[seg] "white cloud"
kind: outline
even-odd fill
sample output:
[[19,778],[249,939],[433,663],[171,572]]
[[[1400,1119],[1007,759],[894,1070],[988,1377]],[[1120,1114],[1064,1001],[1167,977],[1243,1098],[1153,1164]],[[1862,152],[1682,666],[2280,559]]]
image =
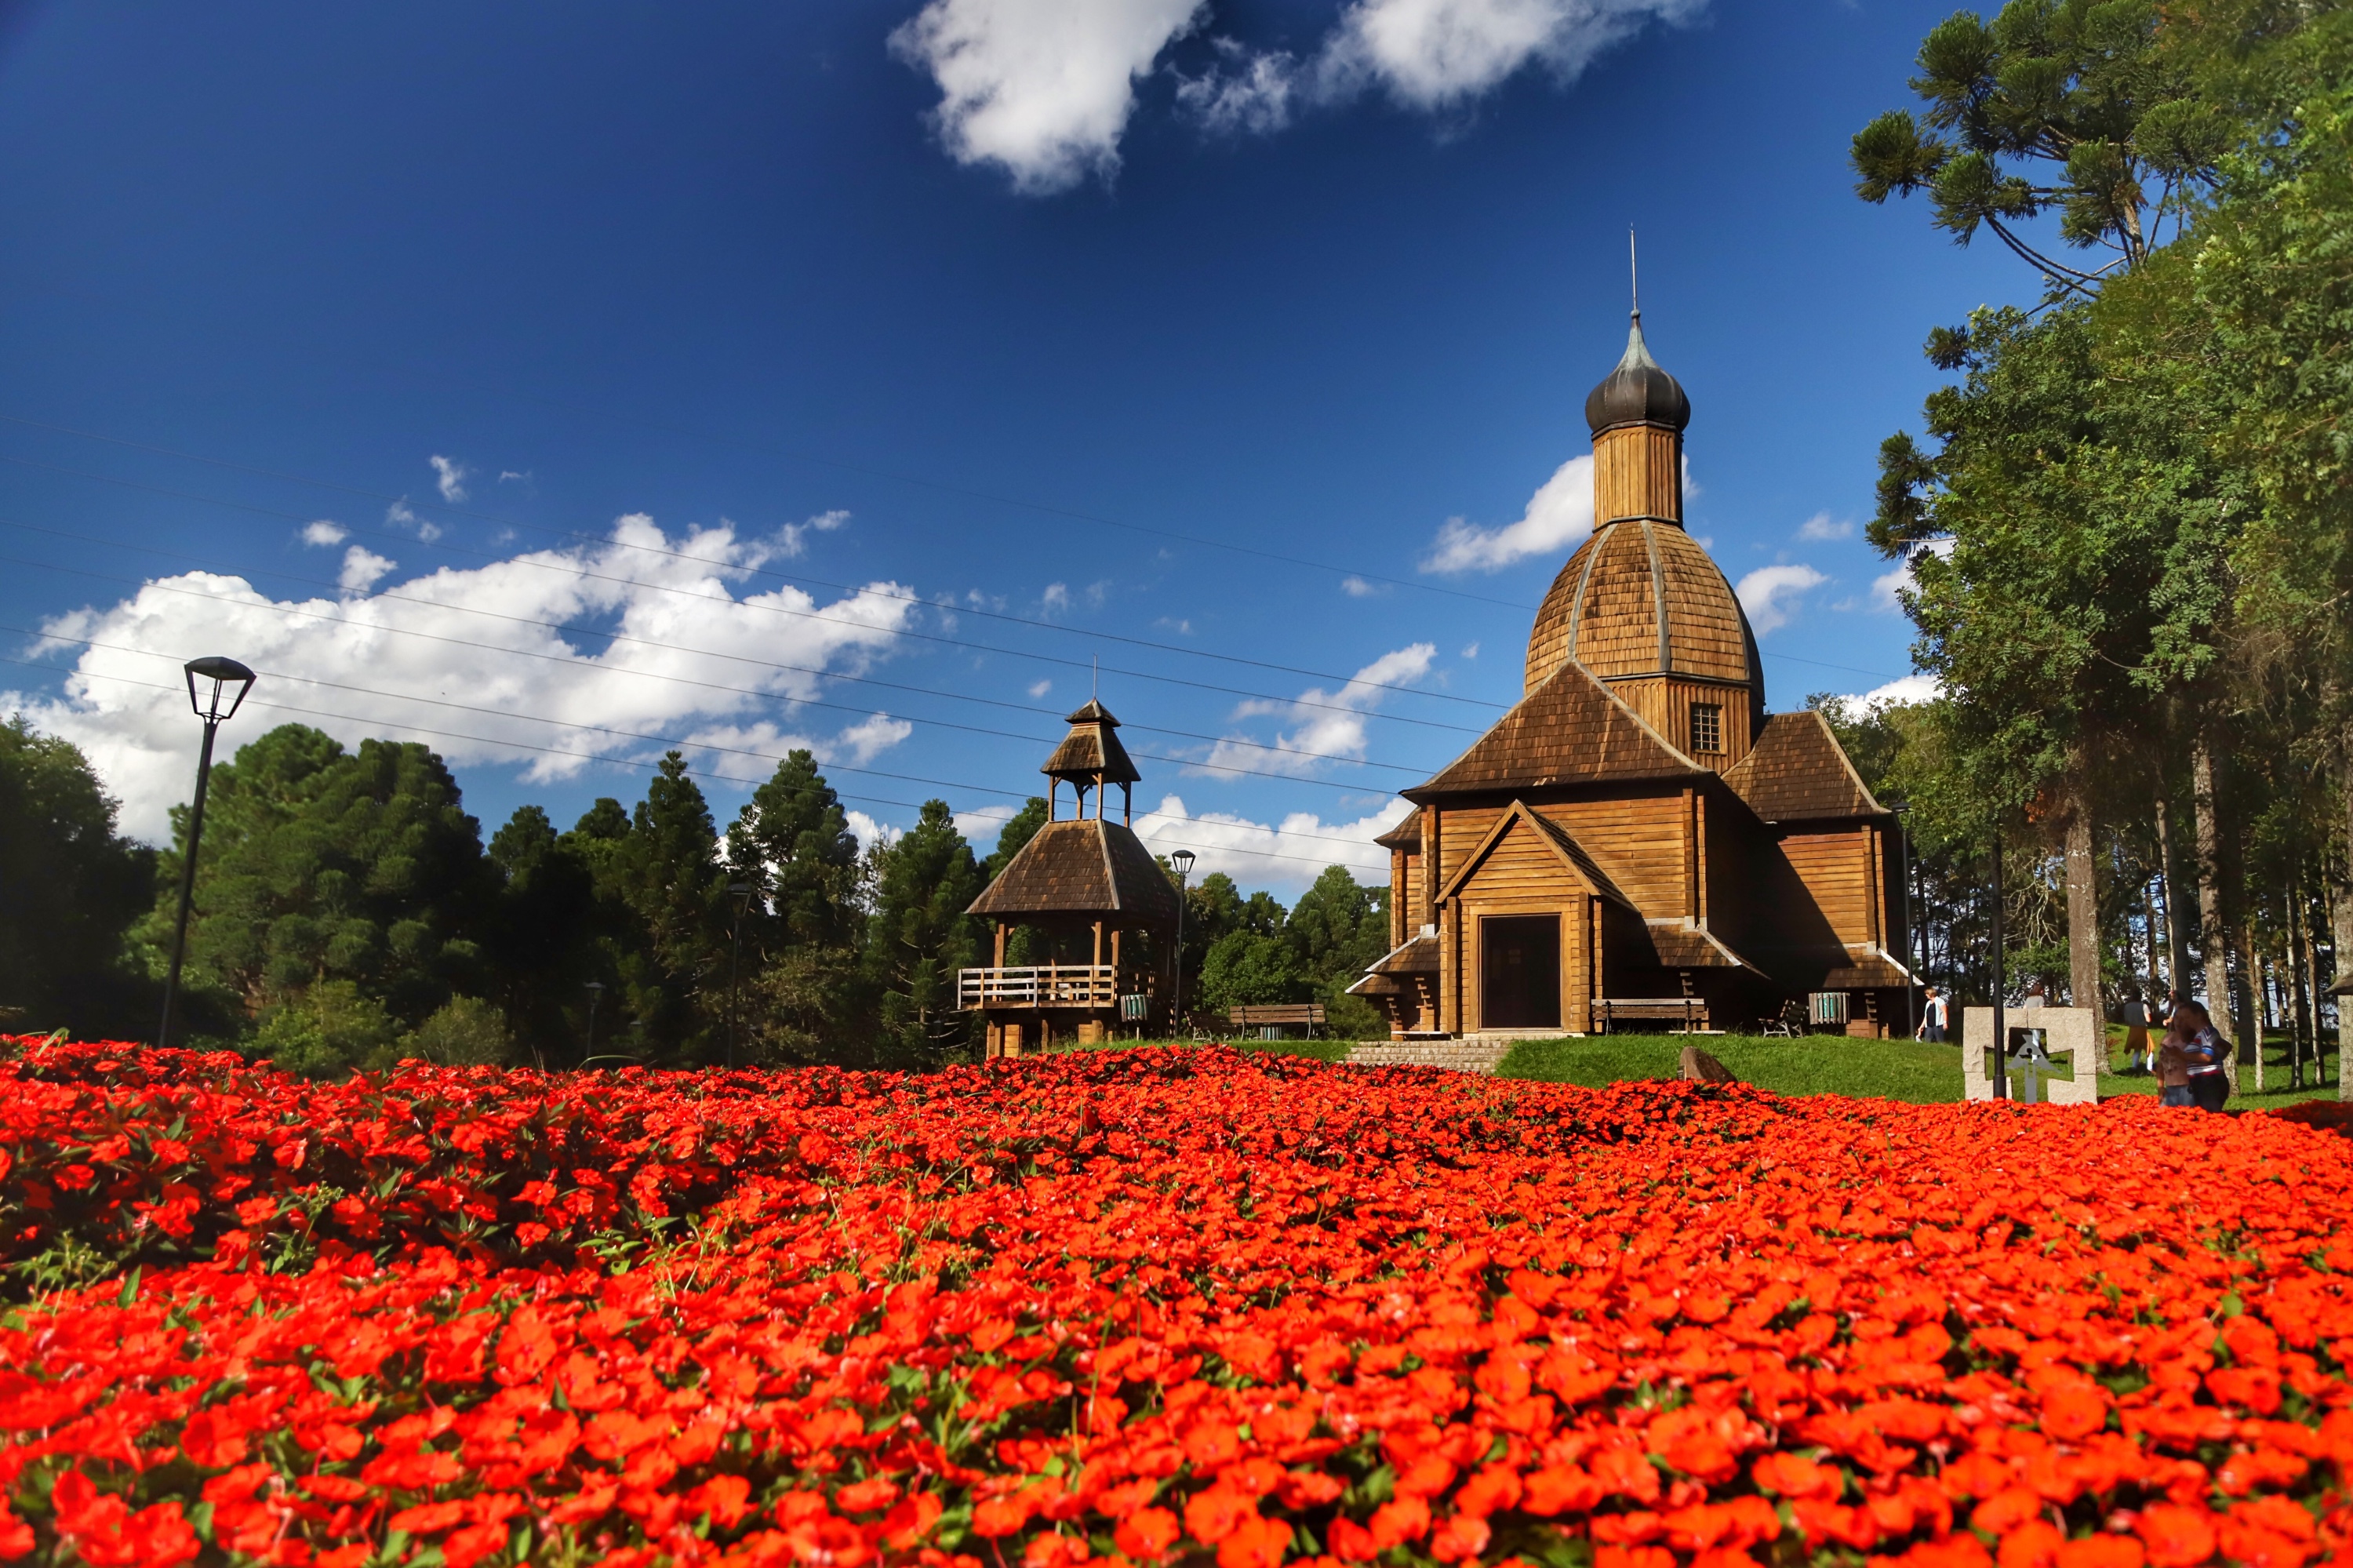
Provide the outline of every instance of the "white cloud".
[[1023,194],[1047,194],[1070,188],[1094,174],[1109,178],[1118,165],[1117,145],[1134,107],[1134,81],[1149,73],[1165,46],[1191,30],[1200,0],[932,0],[919,14],[891,35],[891,48],[902,60],[928,73],[943,93],[933,121],[947,151],[958,163],[1001,167]]
[[914,731],[912,723],[878,712],[840,731],[832,741],[818,749],[821,761],[845,760],[861,767],[881,752],[905,740]]
[[1039,699],[1044,697],[1051,691],[1053,683],[1050,679],[1042,679],[1032,683],[1028,689],[1028,694],[1033,699]]
[[386,509],[385,519],[389,524],[406,526],[414,530],[421,541],[430,543],[441,536],[442,531],[438,525],[419,516],[406,503],[405,499],[393,502]]
[[339,577],[339,587],[347,594],[364,594],[397,566],[395,561],[375,554],[358,545],[353,545],[346,551]]
[[1736,586],[1736,592],[1757,634],[1763,636],[1788,623],[1796,615],[1798,599],[1831,580],[1828,576],[1803,563],[1762,567],[1745,575]]
[[458,461],[437,454],[427,459],[436,472],[438,491],[445,502],[456,503],[466,499],[468,493],[463,484],[470,471],[467,466]]
[[1279,733],[1271,746],[1241,736],[1221,739],[1214,746],[1205,765],[1196,765],[1189,770],[1215,772],[1219,766],[1303,775],[1314,774],[1323,758],[1362,759],[1366,747],[1367,715],[1377,706],[1388,686],[1409,684],[1428,673],[1435,655],[1435,644],[1420,642],[1385,654],[1363,668],[1336,693],[1312,688],[1293,704],[1252,700],[1236,709],[1236,719],[1282,715],[1298,727]]
[[1698,13],[1704,0],[1358,0],[1344,13],[1317,65],[1324,96],[1336,97],[1360,86],[1377,86],[1405,105],[1427,111],[1456,108],[1532,65],[1546,69],[1563,83],[1574,80],[1599,52],[1632,35],[1652,18],[1676,24]]
[[1303,888],[1328,864],[1345,864],[1362,881],[1386,883],[1389,870],[1389,854],[1370,841],[1402,821],[1411,808],[1403,799],[1392,799],[1371,815],[1350,821],[1326,822],[1313,813],[1292,813],[1272,825],[1226,813],[1192,814],[1177,795],[1168,794],[1152,810],[1135,817],[1134,829],[1155,855],[1187,847],[1198,854],[1194,878],[1223,871],[1246,888],[1270,886],[1284,889]]
[[1220,51],[1231,63],[1228,68],[1181,79],[1176,95],[1180,108],[1213,132],[1224,134],[1271,133],[1285,128],[1291,122],[1300,88],[1298,61],[1289,53],[1281,51],[1251,55],[1229,39],[1217,39]]
[[[1900,594],[1916,588],[1914,566],[1916,556],[1908,556],[1895,567],[1873,579],[1870,607],[1873,610],[1884,613],[1897,613],[1903,610]],[[1956,543],[1948,538],[1928,541],[1922,548],[1941,556],[1949,556]]]
[[1377,584],[1353,574],[1344,577],[1340,585],[1342,591],[1349,597],[1359,599],[1382,596],[1391,591],[1387,584]]
[[[1151,73],[1167,46],[1191,33],[1208,7],[1197,0],[933,0],[890,37],[892,52],[933,79],[943,97],[931,118],[947,151],[957,162],[1001,168],[1023,194],[1050,194],[1117,171],[1119,143],[1135,110],[1135,83]],[[1563,85],[1575,79],[1596,56],[1655,20],[1677,24],[1699,13],[1706,0],[1353,0],[1305,58],[1285,51],[1253,51],[1228,37],[1213,38],[1219,60],[1199,78],[1179,78],[1176,94],[1179,111],[1213,133],[1267,133],[1282,131],[1310,103],[1339,104],[1375,90],[1415,111],[1452,113],[1525,69],[1544,69]]]
[[[664,749],[659,744],[544,720],[727,745],[714,726],[749,726],[768,757],[800,743],[846,757],[874,754],[903,720],[867,717],[832,741],[801,742],[758,726],[783,703],[818,696],[821,678],[773,664],[858,671],[883,653],[919,611],[902,586],[882,582],[822,605],[797,588],[740,593],[745,573],[773,554],[775,543],[742,540],[724,526],[670,536],[643,514],[618,519],[606,540],[525,554],[474,568],[440,570],[370,597],[276,601],[237,577],[198,571],[153,581],[115,606],[78,610],[47,620],[44,652],[75,658],[61,697],[0,693],[0,708],[79,745],[122,802],[125,831],[155,841],[168,832],[167,808],[185,798],[193,748],[177,666],[193,652],[228,652],[263,673],[229,740],[242,742],[281,722],[310,723],[350,745],[367,736],[423,739],[454,764],[524,764],[527,780],[573,777],[599,758],[642,762]],[[522,620],[594,625],[602,635],[575,636]],[[773,762],[738,758],[746,776],[765,777]],[[554,749],[537,754],[495,744],[500,738]],[[473,714],[419,698],[496,710]]]
[[1800,525],[1797,536],[1800,541],[1820,542],[1841,540],[1853,536],[1854,525],[1851,520],[1833,520],[1827,511],[1815,514]]
[[850,520],[851,514],[848,510],[835,509],[813,515],[801,523],[786,524],[781,531],[778,554],[786,558],[796,557],[803,553],[808,534],[838,531]]
[[849,808],[844,813],[846,826],[859,842],[862,850],[871,850],[878,844],[887,845],[895,842],[903,835],[904,830],[883,823],[864,811]]
[[1482,529],[1459,517],[1449,519],[1440,528],[1430,555],[1420,565],[1424,572],[1450,574],[1476,570],[1493,572],[1532,556],[1565,554],[1591,531],[1593,521],[1592,458],[1587,454],[1566,461],[1531,497],[1520,520],[1499,529]]
[[1047,586],[1041,598],[1041,607],[1044,611],[1051,613],[1069,609],[1072,598],[1067,585],[1057,581]]
[[1853,708],[1865,710],[1881,705],[1912,705],[1932,701],[1942,695],[1942,688],[1936,678],[1930,674],[1915,673],[1892,681],[1863,694],[1847,695],[1838,699]]
[[1475,641],[1466,645],[1462,650],[1460,656],[1465,660],[1476,660],[1482,644]]
[[303,528],[301,536],[306,545],[321,547],[332,547],[342,543],[348,535],[345,529],[332,521],[323,519],[311,522]]
[[981,806],[954,814],[955,826],[983,858],[993,850],[996,841],[1003,827],[1019,809],[1010,802]]
[[497,478],[497,482],[503,483],[513,482],[528,482],[532,476],[528,471],[501,470]]

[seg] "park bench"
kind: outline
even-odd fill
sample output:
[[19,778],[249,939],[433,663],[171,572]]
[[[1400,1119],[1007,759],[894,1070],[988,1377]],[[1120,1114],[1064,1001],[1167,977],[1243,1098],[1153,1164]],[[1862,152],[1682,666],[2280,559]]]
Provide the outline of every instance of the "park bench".
[[1674,1024],[1684,1033],[1710,1028],[1707,1001],[1701,997],[1675,997],[1672,998],[1597,999],[1592,1004],[1597,1033],[1612,1033],[1622,1023]]
[[1319,1002],[1285,1004],[1250,1004],[1232,1007],[1228,1012],[1228,1025],[1233,1032],[1241,1033],[1255,1029],[1262,1032],[1265,1038],[1280,1038],[1279,1031],[1286,1027],[1304,1026],[1312,1038],[1316,1028],[1326,1023],[1325,1006]]

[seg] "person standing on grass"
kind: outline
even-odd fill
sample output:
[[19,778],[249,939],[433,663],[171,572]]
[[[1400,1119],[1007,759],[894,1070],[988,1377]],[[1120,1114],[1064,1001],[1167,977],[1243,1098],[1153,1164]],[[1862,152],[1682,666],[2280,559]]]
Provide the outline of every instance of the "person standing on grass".
[[1926,1043],[1944,1044],[1947,1038],[1947,1003],[1936,987],[1926,987],[1922,1023],[1915,1038]]
[[2121,1017],[2126,1030],[2125,1047],[2127,1058],[2126,1074],[2137,1075],[2150,1069],[2144,1060],[2150,1053],[2150,1010],[2137,988],[2128,992],[2121,1011]]
[[2187,999],[2177,1001],[2165,1039],[2160,1098],[2168,1106],[2192,1106],[2211,1113],[2222,1110],[2231,1088],[2224,1067],[2230,1047],[2213,1026],[2208,1011],[2200,1002]]

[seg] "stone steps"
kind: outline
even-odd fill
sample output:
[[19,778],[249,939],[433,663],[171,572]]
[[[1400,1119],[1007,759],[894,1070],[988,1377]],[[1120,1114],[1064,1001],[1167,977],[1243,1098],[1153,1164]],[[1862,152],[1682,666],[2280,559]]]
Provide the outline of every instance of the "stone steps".
[[1372,1066],[1429,1066],[1492,1075],[1514,1042],[1492,1038],[1375,1043],[1360,1044],[1352,1048],[1346,1060],[1348,1065]]

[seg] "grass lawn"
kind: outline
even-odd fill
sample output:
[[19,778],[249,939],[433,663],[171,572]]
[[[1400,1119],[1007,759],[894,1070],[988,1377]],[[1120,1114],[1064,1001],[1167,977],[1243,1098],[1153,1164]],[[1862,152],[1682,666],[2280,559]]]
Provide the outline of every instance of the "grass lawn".
[[[1267,1041],[1252,1039],[1238,1039],[1222,1043],[1243,1053],[1287,1054],[1335,1063],[1345,1061],[1356,1042],[1326,1039]],[[1057,1043],[1050,1054],[1079,1051],[1147,1049],[1175,1047],[1195,1048],[1202,1043],[1196,1040],[1115,1038],[1094,1044]]]
[[[1959,1047],[1911,1042],[1860,1040],[1828,1034],[1785,1039],[1736,1036],[1628,1035],[1523,1042],[1499,1065],[1498,1076],[1599,1087],[1616,1081],[1677,1076],[1683,1046],[1695,1042],[1745,1082],[1778,1093],[1795,1095],[1834,1093],[1925,1104],[1955,1101],[1963,1097]],[[2259,1095],[2246,1088],[2231,1102],[2233,1107],[2265,1108],[2337,1096],[2335,1083],[2289,1091],[2284,1042],[2267,1041],[2267,1089]],[[2158,1093],[2155,1078],[2102,1074],[2101,1097]],[[2120,1047],[2123,1032],[2116,1030],[2111,1043]],[[2252,1086],[2252,1072],[2242,1068],[2243,1082]]]
[[[1701,1036],[1696,1040],[1744,1082],[1786,1095],[1839,1094],[1923,1104],[1957,1101],[1963,1094],[1958,1046],[1926,1044],[1906,1040],[1872,1041],[1821,1034],[1789,1039],[1736,1035]],[[1515,1045],[1498,1066],[1499,1077],[1599,1087],[1620,1081],[1677,1077],[1684,1035],[1617,1035],[1528,1041]],[[2273,1108],[2306,1100],[2336,1098],[2333,1051],[2328,1057],[2331,1082],[2297,1090],[2286,1089],[2285,1042],[2275,1038],[2266,1042],[2268,1087],[2259,1095],[2247,1088],[2230,1102],[2242,1108]],[[1229,1041],[1240,1051],[1295,1055],[1330,1062],[1345,1061],[1355,1043],[1330,1040]],[[2102,1074],[2102,1098],[2158,1093],[2155,1078],[2110,1072]],[[1196,1045],[1198,1041],[1113,1039],[1096,1045],[1057,1044],[1055,1052]],[[2112,1067],[2122,1062],[2123,1030],[2111,1028]],[[2252,1073],[2242,1068],[2242,1078],[2251,1086]]]

